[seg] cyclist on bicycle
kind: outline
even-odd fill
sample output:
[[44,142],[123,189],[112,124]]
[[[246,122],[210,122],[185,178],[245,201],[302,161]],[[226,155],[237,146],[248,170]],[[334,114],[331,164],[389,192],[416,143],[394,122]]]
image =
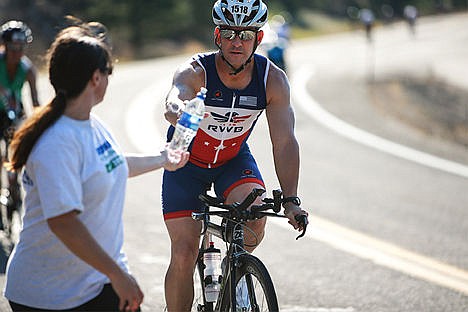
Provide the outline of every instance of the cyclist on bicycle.
[[[31,43],[33,39],[31,30],[24,22],[12,20],[6,23],[1,26],[1,42],[4,47],[2,52],[0,49],[0,118],[1,120],[0,139],[5,141],[7,146],[8,142],[11,138],[15,129],[24,117],[24,110],[21,93],[25,80],[29,84],[32,103],[33,106],[39,106],[38,97],[36,86],[36,69],[28,57],[24,54],[24,50],[27,44]],[[10,186],[9,191],[12,205],[8,205],[8,218],[10,221],[14,210],[19,208],[21,204],[21,195],[16,173],[9,173],[8,177]],[[4,148],[6,153],[7,147]]]
[[[191,212],[202,209],[203,205],[197,196],[213,186],[217,196],[223,197],[226,203],[240,201],[255,188],[265,188],[260,172],[246,142],[260,114],[265,109],[269,125],[277,176],[287,201],[284,205],[286,214],[294,228],[302,229],[293,217],[301,214],[308,215],[299,206],[300,202],[297,196],[299,169],[299,146],[294,134],[294,113],[290,103],[289,83],[285,73],[267,59],[255,53],[263,37],[262,27],[267,20],[267,6],[260,0],[247,2],[238,0],[217,0],[213,6],[212,14],[215,25],[214,40],[219,51],[197,55],[179,67],[174,76],[172,87],[167,96],[165,117],[171,124],[168,133],[168,141],[172,137],[177,120],[185,101],[193,98],[202,86],[208,89],[205,103],[207,116],[202,122],[191,147],[190,161],[186,166],[174,172],[164,171],[162,191],[163,214],[171,241],[171,259],[165,281],[165,294],[168,311],[189,311],[193,297],[193,270],[198,251],[201,224],[191,219]],[[264,235],[265,218],[247,224],[256,236],[246,234],[246,246],[258,243]]]
[[21,98],[21,92],[25,81],[29,83],[32,103],[33,106],[39,106],[36,84],[36,69],[28,57],[24,54],[24,50],[27,44],[31,43],[33,39],[31,30],[26,24],[20,21],[9,21],[1,26],[1,37],[4,47],[4,51],[0,52],[0,108],[3,110],[12,109],[19,119],[24,113],[23,104]]

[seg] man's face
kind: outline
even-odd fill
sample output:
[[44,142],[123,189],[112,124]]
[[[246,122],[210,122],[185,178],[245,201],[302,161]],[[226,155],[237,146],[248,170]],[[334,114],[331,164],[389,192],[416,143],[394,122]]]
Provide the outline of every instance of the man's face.
[[220,27],[215,30],[216,38],[218,44],[221,48],[224,56],[233,66],[240,66],[245,63],[251,54],[255,47],[255,43],[259,44],[264,33],[254,28],[232,27]]

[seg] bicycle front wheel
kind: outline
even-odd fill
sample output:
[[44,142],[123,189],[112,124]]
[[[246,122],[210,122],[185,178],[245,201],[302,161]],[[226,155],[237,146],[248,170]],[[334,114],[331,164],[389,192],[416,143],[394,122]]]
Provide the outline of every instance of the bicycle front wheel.
[[[228,281],[224,290],[223,302],[220,303],[220,311],[241,311],[246,312],[253,311],[257,312],[266,311],[279,311],[276,294],[272,280],[264,264],[256,257],[250,254],[246,254],[239,257],[239,265],[236,270],[236,287],[234,292],[229,289],[230,281]],[[235,308],[232,307],[233,298],[235,295]]]

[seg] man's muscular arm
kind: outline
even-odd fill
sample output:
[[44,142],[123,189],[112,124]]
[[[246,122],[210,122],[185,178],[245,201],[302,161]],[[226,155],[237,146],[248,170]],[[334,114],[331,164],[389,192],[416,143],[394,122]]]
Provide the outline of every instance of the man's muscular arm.
[[[296,196],[298,185],[300,160],[299,153],[299,146],[294,133],[294,125],[295,121],[294,114],[290,101],[290,89],[288,80],[285,74],[273,65],[270,69],[267,87],[267,106],[266,113],[268,121],[271,141],[273,148],[273,154],[276,172],[284,197]],[[290,202],[285,204],[285,214],[289,218],[289,222],[297,229],[299,226],[294,218],[297,214],[308,214],[298,206]]]
[[201,87],[205,85],[203,68],[199,64],[194,61],[190,63],[185,63],[175,72],[171,88],[166,98],[165,109],[165,119],[175,126],[178,118],[185,105],[184,101],[194,98]]

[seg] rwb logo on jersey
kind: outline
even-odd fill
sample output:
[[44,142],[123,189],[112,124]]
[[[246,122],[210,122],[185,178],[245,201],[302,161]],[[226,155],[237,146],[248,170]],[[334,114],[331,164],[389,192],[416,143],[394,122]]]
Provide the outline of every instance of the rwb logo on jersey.
[[236,112],[228,112],[223,115],[215,112],[211,112],[211,117],[219,124],[212,124],[208,125],[207,129],[215,132],[219,132],[224,133],[222,132],[233,133],[239,133],[243,131],[244,127],[238,124],[242,123],[250,118],[253,115],[246,115],[240,116],[240,114]]
[[208,117],[203,120],[200,125],[200,129],[215,139],[222,140],[232,139],[243,135],[248,132],[253,125],[255,121],[261,113],[261,110],[255,110],[243,108],[230,108],[206,106]]
[[214,112],[211,112],[211,117],[212,115],[213,119],[221,123],[226,123],[228,122],[233,123],[237,123],[242,122],[248,119],[251,115],[239,116],[239,113],[235,112],[229,112],[224,115],[219,114]]

